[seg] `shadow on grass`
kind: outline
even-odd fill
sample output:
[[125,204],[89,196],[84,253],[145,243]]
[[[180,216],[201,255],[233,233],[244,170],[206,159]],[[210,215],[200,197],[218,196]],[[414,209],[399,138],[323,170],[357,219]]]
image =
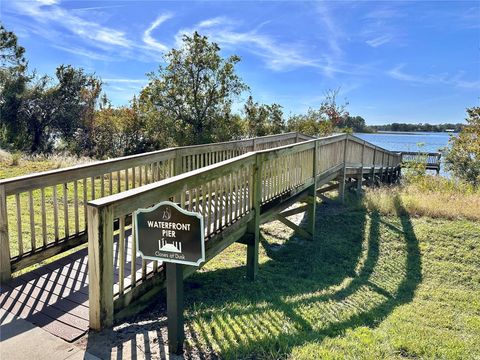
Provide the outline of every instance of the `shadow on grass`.
[[312,341],[321,342],[323,338],[337,336],[358,326],[376,326],[398,306],[410,302],[421,279],[421,262],[417,239],[411,222],[399,198],[395,198],[395,205],[402,229],[393,228],[404,244],[404,255],[397,271],[393,271],[386,280],[387,284],[395,283],[395,288],[384,289],[373,276],[379,264],[381,231],[381,225],[386,222],[376,210],[367,216],[365,209],[356,206],[350,211],[334,216],[317,216],[317,233],[313,242],[288,241],[279,251],[262,237],[262,245],[269,260],[260,265],[258,281],[249,284],[244,278],[245,269],[241,267],[198,273],[186,282],[187,310],[191,315],[187,320],[188,332],[192,334],[198,333],[204,342],[191,335],[190,346],[198,348],[196,352],[214,348],[221,358],[252,357],[283,357],[289,354],[292,348]]
[[[294,347],[340,335],[359,326],[376,326],[398,306],[410,302],[421,279],[421,264],[418,242],[411,222],[398,197],[395,202],[398,215],[398,226],[375,211],[368,213],[359,200],[342,210],[336,205],[320,205],[316,220],[317,232],[313,241],[305,241],[295,233],[279,246],[278,239],[271,240],[267,231],[260,241],[264,252],[257,281],[252,283],[245,278],[246,270],[244,266],[195,273],[185,284],[186,321],[185,326],[187,341],[184,354],[186,358],[283,358],[288,356]],[[166,323],[164,297],[156,301],[131,324],[125,324],[108,334],[91,334],[86,348],[94,354],[120,359],[125,356],[151,359],[165,356]],[[382,266],[382,232],[386,229],[395,233],[401,243],[402,255],[395,259],[396,269],[385,272],[385,281],[378,281],[378,268]],[[229,255],[221,254],[216,260],[221,264]],[[331,211],[331,206],[337,206],[337,211]]]

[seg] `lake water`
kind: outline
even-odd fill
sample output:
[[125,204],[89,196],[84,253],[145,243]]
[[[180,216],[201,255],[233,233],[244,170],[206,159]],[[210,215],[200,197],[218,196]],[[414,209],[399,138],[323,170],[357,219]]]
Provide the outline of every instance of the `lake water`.
[[[452,136],[451,133],[427,132],[398,133],[393,132],[389,133],[375,133],[371,134],[363,133],[355,133],[354,135],[375,145],[393,151],[411,151],[434,152],[439,152],[440,150],[448,145],[449,138]],[[445,176],[449,176],[445,169],[442,157],[441,168],[441,175]]]
[[[391,132],[393,133],[375,133],[371,134],[361,133],[355,133],[354,135],[369,142],[392,151],[412,151],[433,152],[437,152],[448,145],[448,141],[451,135],[450,133],[427,132],[397,133]],[[424,144],[419,147],[418,144]]]

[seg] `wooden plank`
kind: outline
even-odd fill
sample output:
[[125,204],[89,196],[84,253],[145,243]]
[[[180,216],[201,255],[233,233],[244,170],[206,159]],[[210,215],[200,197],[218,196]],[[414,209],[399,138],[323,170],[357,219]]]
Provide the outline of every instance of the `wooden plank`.
[[[69,222],[68,203],[68,190],[67,183],[63,183],[63,200],[64,220],[64,228],[65,238],[69,238]],[[102,178],[102,184],[103,182],[103,176]]]
[[36,240],[35,231],[34,206],[33,195],[32,191],[29,191],[29,208],[30,228],[30,232],[31,248],[33,252],[36,248]]
[[41,188],[41,204],[42,232],[42,237],[43,247],[47,247],[47,229],[46,210],[45,196],[45,192],[44,188]]
[[291,221],[280,214],[278,214],[276,218],[278,220],[298,233],[305,238],[309,240],[313,240],[312,234],[311,234],[306,230],[300,227]]
[[264,162],[264,155],[260,153],[257,153],[255,161],[255,165],[253,177],[254,178],[253,189],[253,212],[254,216],[252,220],[247,223],[247,232],[253,235],[251,244],[247,245],[247,278],[252,281],[256,279],[258,271],[258,264],[260,233],[260,216],[261,210],[262,188],[262,165]]
[[78,234],[79,232],[79,222],[78,195],[78,187],[77,180],[75,180],[74,183],[74,195],[73,193],[74,201],[74,220],[75,230],[75,234]]
[[7,199],[4,185],[0,185],[0,283],[2,284],[10,279],[11,275],[10,258],[10,248],[8,226]]
[[31,253],[21,254],[25,257],[16,257],[12,258],[11,263],[12,272],[20,270],[35,264],[43,260],[51,257],[73,248],[78,246],[86,242],[87,238],[86,233],[81,232],[75,236],[69,239],[55,243],[50,243],[40,249],[36,249],[35,253]]
[[22,230],[21,211],[20,194],[16,193],[18,194],[15,194],[16,205],[17,223],[17,234],[18,246],[19,256],[21,257],[23,254],[23,243]]
[[119,260],[119,293],[123,295],[124,289],[125,267],[125,218],[126,217],[122,216],[119,219],[119,240],[118,244]]
[[113,213],[111,208],[107,207],[100,209],[94,207],[88,206],[88,238],[89,290],[89,308],[90,328],[99,331],[106,327],[111,327],[113,320]]

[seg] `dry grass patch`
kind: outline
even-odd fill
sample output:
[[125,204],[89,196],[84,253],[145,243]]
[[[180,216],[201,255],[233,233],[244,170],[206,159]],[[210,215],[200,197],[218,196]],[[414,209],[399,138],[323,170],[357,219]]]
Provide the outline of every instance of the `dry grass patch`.
[[404,206],[405,212],[412,216],[427,216],[433,218],[457,219],[480,220],[480,190],[474,188],[468,185],[443,178],[431,176],[427,176],[399,187],[385,187],[366,190],[364,199],[366,207],[370,210],[375,209],[384,214],[395,215],[395,199],[400,198]]

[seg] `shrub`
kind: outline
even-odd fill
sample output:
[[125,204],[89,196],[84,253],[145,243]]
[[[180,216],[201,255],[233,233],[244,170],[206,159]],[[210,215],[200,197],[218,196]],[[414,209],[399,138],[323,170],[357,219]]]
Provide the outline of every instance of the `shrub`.
[[476,187],[480,186],[480,107],[474,107],[467,110],[468,116],[466,120],[467,124],[457,136],[452,136],[449,142],[451,147],[445,151],[445,160],[447,169],[451,171],[455,176],[466,181]]

